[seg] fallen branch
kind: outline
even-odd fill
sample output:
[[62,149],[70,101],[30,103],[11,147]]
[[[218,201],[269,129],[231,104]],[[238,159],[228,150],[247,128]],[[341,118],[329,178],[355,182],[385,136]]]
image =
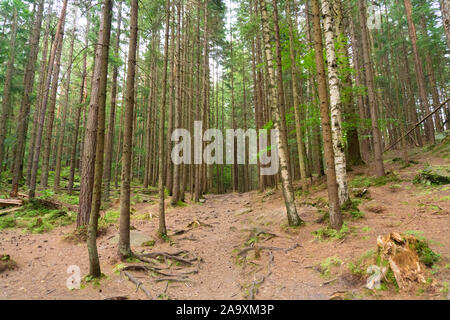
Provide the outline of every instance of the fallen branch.
[[151,300],[152,298],[152,297],[149,291],[143,286],[143,282],[142,282],[138,280],[128,272],[127,271],[123,271],[123,272],[127,277],[130,281],[136,285],[136,291],[137,293],[140,288]]
[[19,199],[0,199],[0,205],[21,205],[23,204],[23,200]]
[[21,207],[13,207],[15,208],[11,208],[5,209],[0,211],[0,216],[6,215],[6,214],[17,211],[23,208]]

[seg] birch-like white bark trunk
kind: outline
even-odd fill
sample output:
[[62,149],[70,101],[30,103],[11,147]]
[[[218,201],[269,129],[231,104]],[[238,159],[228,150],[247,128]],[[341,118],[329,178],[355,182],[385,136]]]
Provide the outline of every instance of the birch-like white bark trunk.
[[288,155],[287,147],[282,135],[285,134],[281,127],[281,117],[278,104],[277,94],[275,80],[275,75],[273,65],[272,48],[270,42],[270,32],[268,20],[268,16],[266,6],[266,0],[260,0],[260,4],[262,28],[264,43],[264,49],[266,57],[269,80],[268,87],[270,95],[271,110],[274,121],[275,129],[279,130],[281,136],[278,141],[278,149],[280,165],[280,171],[283,194],[287,211],[288,221],[290,226],[298,226],[304,223],[297,214],[295,203],[295,198],[288,169],[288,163],[287,159]]
[[331,121],[332,135],[332,139],[335,158],[336,180],[337,178],[338,188],[339,202],[342,206],[349,198],[346,169],[346,165],[345,148],[342,133],[342,117],[341,110],[342,106],[340,96],[337,59],[334,44],[334,35],[333,28],[334,20],[331,11],[331,4],[332,0],[323,0],[322,3],[323,23],[327,57],[328,75],[330,94]]

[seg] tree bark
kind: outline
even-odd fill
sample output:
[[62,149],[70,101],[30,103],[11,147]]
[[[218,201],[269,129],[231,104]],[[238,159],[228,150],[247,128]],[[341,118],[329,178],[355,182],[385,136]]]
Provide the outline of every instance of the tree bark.
[[[173,24],[171,28],[170,49],[170,65],[169,88],[169,98],[168,123],[167,146],[168,150],[166,159],[167,163],[166,172],[166,181],[165,183],[170,195],[172,195],[173,185],[173,164],[169,153],[172,148],[171,134],[173,130],[173,124],[175,101],[174,89],[175,81],[175,25],[175,13],[173,16]],[[175,11],[175,5],[172,3],[173,11]]]
[[442,16],[443,26],[446,36],[448,48],[450,49],[450,4],[448,0],[440,0],[440,7]]
[[[434,110],[439,107],[440,104],[439,95],[436,84],[436,79],[433,68],[432,60],[430,52],[428,49],[425,53],[425,60],[428,82],[433,102],[433,106]],[[436,129],[438,132],[442,132],[443,128],[439,114],[440,113],[435,113],[435,119]],[[422,23],[423,33],[426,39],[428,39],[427,26],[427,22],[425,16],[422,16],[421,21]]]
[[301,121],[300,112],[300,103],[298,95],[298,90],[297,86],[298,74],[296,61],[294,49],[294,43],[293,22],[292,22],[290,6],[291,6],[290,1],[288,0],[286,6],[286,13],[288,21],[289,29],[289,43],[290,49],[291,71],[291,77],[293,104],[295,119],[295,123],[297,143],[298,154],[299,160],[300,174],[302,190],[306,191],[308,188],[306,172],[305,155],[304,145],[303,138],[303,132],[300,121]]
[[331,11],[330,0],[322,0],[322,7],[324,32],[326,47],[328,70],[328,77],[330,93],[331,121],[332,138],[336,172],[336,178],[338,185],[338,193],[340,206],[349,201],[346,167],[345,146],[342,131],[342,110],[341,95],[339,86],[338,69],[337,57],[336,57],[334,37],[334,25],[335,21]]
[[[425,81],[423,69],[417,46],[417,40],[416,29],[414,23],[412,19],[412,8],[410,0],[404,0],[405,9],[408,23],[409,34],[413,50],[413,54],[415,63],[416,78],[419,90],[419,94],[422,107],[422,110],[426,113],[431,112],[425,87]],[[434,127],[433,122],[431,117],[425,123],[425,131],[426,137],[428,142],[434,144],[435,142]]]
[[11,105],[11,90],[12,78],[14,70],[15,53],[16,47],[15,47],[17,31],[17,10],[15,7],[14,9],[12,21],[11,34],[9,45],[9,52],[5,79],[4,84],[2,106],[2,112],[0,124],[0,175],[3,168],[4,152],[5,146],[4,144],[6,136],[7,130],[7,126]]
[[265,0],[260,0],[261,19],[265,46],[265,53],[267,62],[267,66],[269,74],[269,89],[271,96],[271,110],[275,129],[279,130],[281,137],[278,142],[278,146],[283,194],[287,211],[288,221],[290,226],[297,226],[303,224],[303,222],[299,217],[296,210],[294,194],[290,178],[290,174],[288,168],[287,158],[288,156],[287,147],[283,138],[284,133],[281,127],[280,107],[278,104],[277,93],[275,87],[275,77],[273,65],[272,50],[270,39],[270,33],[267,14],[266,4]]
[[[179,130],[181,123],[181,119],[180,119],[182,110],[181,91],[180,89],[181,85],[181,33],[181,4],[179,0],[176,5],[177,9],[177,28],[175,62],[176,75],[175,88],[175,117],[174,128]],[[172,197],[170,202],[172,206],[176,205],[180,198],[180,169],[181,165],[173,163],[173,176]],[[169,132],[169,136],[172,134]]]
[[59,45],[59,42],[62,42],[63,32],[63,28],[65,19],[67,4],[68,0],[64,0],[60,16],[56,29],[56,37],[53,45],[51,51],[49,63],[47,72],[46,85],[43,89],[43,97],[42,104],[40,108],[40,112],[34,145],[32,168],[30,177],[30,181],[29,198],[35,198],[36,182],[37,174],[42,138],[44,123],[48,100],[49,90],[52,79],[53,66],[55,59],[56,51]]
[[[73,190],[74,180],[77,161],[77,148],[79,136],[81,112],[84,108],[85,103],[87,98],[87,53],[85,50],[83,56],[83,61],[81,79],[80,93],[79,100],[79,104],[76,110],[75,121],[75,130],[72,139],[72,143],[70,159],[70,169],[68,187],[68,194],[72,194]],[[86,17],[87,22],[86,26],[85,41],[84,43],[86,48],[88,47],[89,43],[90,17],[90,12],[91,11],[87,10]],[[90,1],[87,2],[87,7],[91,6],[90,5]],[[80,153],[83,152],[82,148]]]
[[[30,95],[33,91],[35,73],[35,69],[39,48],[40,34],[43,17],[44,0],[40,0],[36,18],[31,35],[29,43],[30,49],[28,56],[24,79],[24,89],[19,114],[17,118],[17,124],[16,133],[17,141],[14,156],[14,163],[12,179],[12,186],[11,197],[17,197],[19,185],[19,180],[22,174],[23,158],[27,133],[29,115],[31,102],[30,99]],[[45,47],[43,51],[44,64],[45,64],[46,52]],[[47,40],[49,36],[46,34]]]
[[48,187],[48,178],[50,162],[51,146],[53,131],[55,112],[57,91],[58,93],[59,76],[64,36],[64,22],[62,25],[61,37],[58,46],[56,54],[55,66],[53,68],[52,85],[50,97],[50,104],[47,113],[47,117],[45,123],[46,126],[45,131],[43,157],[41,167],[41,179],[40,183],[42,188],[45,189]]
[[118,254],[121,260],[125,259],[132,255],[130,244],[130,186],[132,145],[133,131],[133,119],[135,100],[135,96],[134,92],[135,88],[136,51],[137,45],[138,19],[138,0],[131,0],[130,29],[130,34],[128,56],[128,65],[127,78],[126,97],[124,127],[124,135],[123,144],[121,184],[120,201],[119,235]]
[[324,149],[325,158],[327,167],[326,170],[328,194],[330,225],[333,229],[339,230],[341,227],[343,222],[339,203],[338,190],[338,185],[336,179],[336,175],[334,159],[334,155],[330,122],[325,70],[322,52],[323,52],[322,35],[320,23],[320,17],[319,0],[311,0],[311,7],[313,19],[313,34],[315,54],[315,59],[317,71],[318,91],[319,96]]
[[375,160],[375,171],[377,176],[380,177],[385,175],[382,152],[382,144],[381,133],[378,126],[378,108],[376,100],[374,84],[373,64],[371,59],[367,25],[366,8],[366,0],[358,0],[358,6],[360,19],[362,38],[362,47],[365,73],[368,92],[368,99],[371,118],[373,140]]
[[[105,152],[104,167],[103,178],[104,186],[103,197],[104,201],[108,201],[110,194],[111,173],[112,161],[113,149],[115,126],[116,111],[117,89],[118,67],[116,63],[113,68],[113,75],[111,87],[110,106],[110,111],[108,132],[106,140],[106,147]],[[122,1],[120,1],[119,6],[118,12],[116,38],[114,50],[114,56],[119,60],[119,51],[121,30],[122,10]]]
[[38,81],[39,85],[37,92],[37,96],[36,100],[34,113],[33,118],[31,135],[29,143],[27,163],[27,169],[26,182],[29,187],[30,183],[31,177],[34,153],[36,136],[37,132],[40,113],[40,109],[42,104],[47,72],[48,65],[47,61],[49,61],[51,57],[48,57],[48,42],[50,34],[51,15],[49,13],[48,15],[46,27],[44,34],[43,46],[42,51],[42,56],[40,64],[40,68]]
[[69,94],[70,90],[72,65],[73,53],[76,29],[74,24],[69,55],[68,63],[68,67],[66,71],[66,84],[64,102],[62,118],[58,136],[59,136],[58,141],[56,159],[55,173],[54,182],[54,190],[57,191],[60,186],[61,159],[62,157],[64,140],[66,120],[67,118],[69,99]]
[[352,165],[360,165],[364,163],[361,156],[359,141],[359,137],[357,128],[359,123],[356,112],[354,102],[353,86],[350,65],[348,38],[345,32],[345,28],[348,23],[344,24],[344,19],[351,19],[351,17],[344,17],[344,13],[347,7],[344,7],[342,0],[336,0],[334,4],[336,18],[336,29],[335,34],[338,40],[337,52],[340,77],[342,77],[341,101],[343,105],[343,109],[345,117],[344,119],[349,125],[346,131],[347,139],[347,150],[348,154],[347,161],[347,166]]
[[[99,125],[99,111],[104,102],[101,101],[106,97],[106,86],[108,57],[111,22],[112,0],[104,0],[102,10],[100,25],[95,52],[94,70],[92,79],[90,99],[89,107],[84,139],[80,181],[80,188],[79,207],[77,221],[77,228],[85,225],[89,223],[89,229],[97,225],[97,221],[95,216],[91,218],[91,213],[93,193],[96,155],[97,142],[97,133]],[[90,256],[94,257],[96,248],[91,246]],[[92,261],[92,270],[96,270],[95,261]]]
[[[233,50],[233,39],[232,28],[230,28],[230,55],[231,71],[230,75],[231,79],[231,94],[232,116],[232,129],[235,130],[237,129],[236,122],[235,98],[234,89],[234,73]],[[237,159],[237,139],[235,136],[233,139],[233,159],[232,170],[233,192],[238,192],[239,179]]]
[[[277,0],[272,0],[273,12],[274,25],[275,41],[275,52],[277,68],[277,86],[278,96],[280,108],[281,124],[281,129],[286,133],[282,136],[285,140],[286,150],[289,155],[288,133],[286,123],[286,111],[285,94],[283,80],[282,60],[281,55],[281,45],[279,25],[278,10]],[[288,167],[289,173],[291,170],[291,161],[288,155],[287,160]],[[291,178],[290,174],[289,176],[290,180]]]
[[163,67],[162,90],[162,98],[160,114],[159,131],[159,141],[158,145],[159,151],[158,150],[159,160],[159,175],[158,179],[159,201],[159,235],[163,236],[167,235],[165,220],[165,204],[164,200],[165,198],[164,187],[165,177],[164,175],[165,171],[163,158],[164,156],[164,139],[165,117],[166,104],[167,88],[167,72],[168,62],[169,40],[170,11],[170,0],[166,0],[166,13],[164,41],[164,63]]
[[[101,76],[99,84],[98,105],[98,113],[95,162],[94,174],[93,191],[91,209],[89,220],[88,233],[88,248],[90,264],[90,275],[94,277],[100,277],[101,274],[96,242],[98,225],[98,220],[100,215],[102,183],[104,152],[105,120],[107,76],[108,72],[108,61],[109,53],[112,11],[113,2],[109,0],[105,0],[104,4],[105,8],[104,15],[104,30],[102,42],[102,54],[101,69]],[[103,58],[103,52],[107,56]]]

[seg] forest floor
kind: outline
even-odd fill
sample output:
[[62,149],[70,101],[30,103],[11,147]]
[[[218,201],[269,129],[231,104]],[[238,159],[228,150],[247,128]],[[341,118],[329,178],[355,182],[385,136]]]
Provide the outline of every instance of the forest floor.
[[[196,204],[188,201],[186,206],[168,207],[166,216],[169,238],[163,241],[156,236],[158,224],[158,206],[156,195],[135,195],[132,216],[132,248],[135,253],[152,252],[181,253],[182,260],[153,259],[154,272],[129,271],[155,299],[449,299],[448,286],[450,279],[450,185],[424,185],[411,183],[417,173],[429,165],[449,171],[449,157],[428,149],[416,149],[410,151],[410,158],[416,162],[407,168],[403,166],[396,153],[390,153],[385,162],[390,178],[381,181],[373,179],[370,166],[355,167],[349,172],[350,188],[356,194],[365,188],[369,191],[358,202],[359,210],[345,214],[346,230],[327,239],[319,239],[313,232],[326,230],[327,222],[319,219],[326,208],[327,194],[325,180],[318,180],[307,194],[298,194],[296,202],[299,214],[306,224],[298,228],[289,228],[286,224],[286,215],[281,190],[271,189],[261,193],[255,191],[241,194],[207,195],[204,203]],[[116,260],[118,224],[111,218],[108,225],[98,239],[98,247],[104,278],[99,281],[84,279],[80,289],[69,290],[66,285],[68,265],[79,265],[82,277],[88,273],[88,253],[85,243],[77,243],[68,239],[74,228],[74,224],[58,227],[40,234],[34,234],[18,228],[0,229],[0,254],[9,254],[17,264],[16,268],[0,272],[0,299],[104,299],[118,297],[133,299],[149,299],[119,270],[125,266],[145,264],[136,260],[121,263]],[[358,258],[377,250],[377,237],[394,231],[410,233],[428,239],[432,250],[441,255],[439,261],[426,271],[427,282],[406,290],[399,290],[391,285],[379,290],[364,289],[367,276],[360,278],[361,271],[348,266],[352,264],[358,266]],[[116,218],[119,204],[116,200],[105,215]],[[164,276],[157,270],[178,276]]]

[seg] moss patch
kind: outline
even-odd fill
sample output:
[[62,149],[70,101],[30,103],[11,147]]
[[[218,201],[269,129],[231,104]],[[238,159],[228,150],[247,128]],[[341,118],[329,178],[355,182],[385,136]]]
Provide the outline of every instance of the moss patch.
[[321,228],[315,231],[313,231],[313,235],[318,239],[321,240],[342,239],[349,234],[349,230],[348,226],[346,222],[345,221],[340,230],[336,230],[329,227],[327,227]]
[[413,180],[414,184],[437,185],[441,185],[450,184],[450,166],[442,167],[433,167],[429,166],[418,173]]
[[401,180],[398,175],[397,175],[393,172],[388,172],[385,176],[379,177],[371,176],[357,175],[354,179],[350,181],[349,185],[353,188],[364,188],[381,186],[385,185],[390,182],[397,182],[401,181]]

